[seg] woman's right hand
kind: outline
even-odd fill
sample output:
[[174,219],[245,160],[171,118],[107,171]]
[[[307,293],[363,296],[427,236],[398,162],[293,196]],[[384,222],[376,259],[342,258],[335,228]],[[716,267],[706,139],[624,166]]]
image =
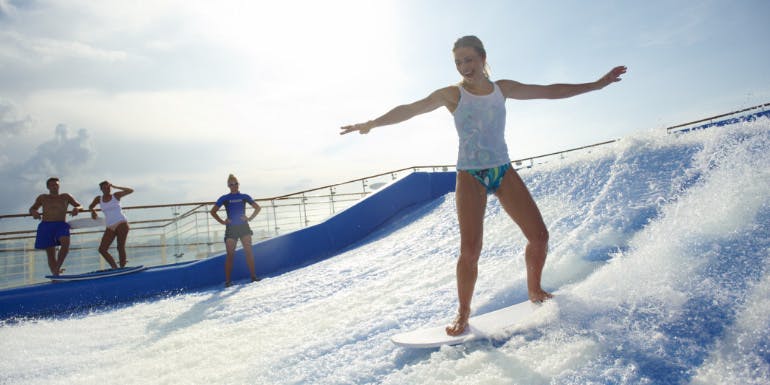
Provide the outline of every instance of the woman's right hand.
[[367,122],[355,124],[341,127],[340,135],[347,134],[351,132],[357,131],[361,134],[367,134],[374,127],[374,123],[371,120]]

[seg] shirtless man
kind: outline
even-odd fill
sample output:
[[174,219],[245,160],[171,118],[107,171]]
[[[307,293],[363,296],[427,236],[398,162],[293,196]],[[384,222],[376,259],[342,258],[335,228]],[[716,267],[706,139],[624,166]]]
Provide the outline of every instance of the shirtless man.
[[[52,275],[57,276],[64,271],[61,267],[69,251],[70,239],[70,228],[65,220],[68,206],[73,205],[72,216],[83,210],[82,206],[68,193],[59,194],[59,178],[52,177],[45,182],[50,194],[40,194],[28,211],[34,219],[43,219],[38,226],[35,245],[35,249],[45,249],[47,254],[48,262]],[[61,246],[56,258],[56,246]],[[42,207],[43,211],[42,216],[37,210]]]

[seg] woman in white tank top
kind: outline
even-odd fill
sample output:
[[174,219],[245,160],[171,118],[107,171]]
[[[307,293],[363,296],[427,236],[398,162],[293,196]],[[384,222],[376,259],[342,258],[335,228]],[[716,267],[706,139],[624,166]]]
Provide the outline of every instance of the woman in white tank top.
[[466,36],[456,40],[453,50],[456,68],[462,78],[461,83],[436,90],[425,98],[409,104],[397,106],[378,118],[362,123],[341,127],[341,135],[357,131],[361,134],[366,134],[375,127],[395,124],[444,106],[454,117],[459,139],[456,191],[457,212],[461,238],[460,253],[456,267],[459,307],[457,317],[445,330],[451,335],[461,335],[467,327],[471,301],[477,275],[477,266],[483,239],[483,221],[488,195],[494,193],[509,216],[521,229],[528,242],[525,251],[529,300],[539,303],[553,296],[541,288],[542,271],[545,263],[549,235],[538,207],[518,174],[510,165],[504,137],[506,99],[553,99],[566,98],[603,88],[612,83],[620,81],[620,76],[626,72],[626,66],[615,67],[597,81],[578,84],[529,85],[510,80],[491,81],[487,70],[486,53],[481,41],[476,36]]
[[[97,214],[95,208],[98,204],[101,210],[104,214],[106,227],[98,250],[101,255],[110,265],[113,269],[125,267],[127,262],[126,249],[126,243],[129,227],[127,219],[123,213],[120,204],[120,199],[125,196],[132,193],[134,190],[130,188],[116,186],[107,181],[103,181],[99,185],[102,195],[95,197],[89,207],[93,219],[97,219]],[[108,251],[115,238],[117,238],[117,247],[119,255],[119,266]],[[111,192],[112,187],[119,190],[113,194]]]

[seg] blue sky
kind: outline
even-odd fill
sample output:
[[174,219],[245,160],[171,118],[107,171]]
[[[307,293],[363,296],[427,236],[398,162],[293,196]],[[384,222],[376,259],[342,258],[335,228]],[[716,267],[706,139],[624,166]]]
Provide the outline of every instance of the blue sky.
[[436,89],[459,81],[450,52],[453,41],[462,35],[475,34],[485,42],[493,79],[506,78],[528,83],[586,82],[595,80],[617,64],[630,68],[623,81],[598,92],[558,101],[508,101],[507,139],[512,158],[521,158],[626,136],[641,130],[651,130],[770,101],[770,52],[767,48],[769,1],[740,1],[438,1],[200,1],[162,0],[149,2],[101,1],[0,1],[0,214],[23,212],[44,189],[44,180],[53,174],[62,178],[62,188],[85,204],[98,193],[97,183],[105,179],[137,189],[128,205],[214,200],[226,191],[227,173],[239,175],[242,191],[259,198],[282,194],[410,166],[455,163],[457,140],[450,114],[442,110],[367,134],[338,136],[339,126],[375,118],[396,105],[420,99]]

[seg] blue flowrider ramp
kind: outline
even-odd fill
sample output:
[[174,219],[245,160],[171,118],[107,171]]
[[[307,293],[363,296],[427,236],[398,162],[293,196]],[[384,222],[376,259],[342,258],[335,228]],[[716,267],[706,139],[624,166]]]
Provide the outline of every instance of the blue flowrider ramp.
[[[257,276],[269,277],[332,257],[351,245],[363,239],[405,210],[429,202],[454,190],[456,172],[415,172],[379,190],[347,209],[333,216],[322,223],[260,242],[253,245]],[[172,265],[154,266],[133,275],[136,271],[126,271],[119,275],[109,271],[102,274],[113,274],[110,279],[95,279],[94,272],[70,276],[69,282],[63,282],[66,276],[59,276],[50,283],[39,284],[0,290],[0,320],[8,318],[56,314],[118,303],[170,293],[177,293],[222,285],[224,281],[224,254],[205,259]],[[248,279],[249,274],[244,263],[236,263],[232,272],[232,280]],[[243,249],[236,250],[236,260],[243,260]]]

